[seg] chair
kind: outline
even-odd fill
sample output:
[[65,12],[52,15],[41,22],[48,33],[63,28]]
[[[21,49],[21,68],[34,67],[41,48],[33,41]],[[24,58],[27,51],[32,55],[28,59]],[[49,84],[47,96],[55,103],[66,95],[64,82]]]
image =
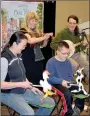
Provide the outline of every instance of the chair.
[[6,107],[8,112],[9,116],[15,116],[15,115],[17,112],[8,106],[2,103],[1,102],[1,107],[4,106]]
[[[53,115],[61,116],[60,115],[60,113],[62,109],[62,106],[59,107],[59,103],[62,103],[59,101],[61,101],[61,97],[58,95],[56,95],[51,98],[53,98],[55,102],[55,106],[51,114],[53,114],[53,113],[55,110],[56,108],[57,113]],[[60,105],[61,105],[62,104],[60,104]]]
[[[59,98],[57,103],[56,101],[57,114],[59,116],[64,116],[67,110],[65,97],[64,96],[60,90],[54,87],[56,85],[52,86],[52,90],[55,91],[56,94]],[[59,102],[62,101],[61,103],[62,103],[59,109],[58,108]],[[54,98],[54,100],[55,100],[55,99]]]

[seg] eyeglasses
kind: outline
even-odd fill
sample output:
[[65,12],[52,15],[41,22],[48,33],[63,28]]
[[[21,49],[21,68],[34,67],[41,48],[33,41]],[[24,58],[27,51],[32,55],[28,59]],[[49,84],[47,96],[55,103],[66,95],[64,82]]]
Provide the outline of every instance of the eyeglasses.
[[65,55],[69,56],[71,54],[69,53],[65,53],[59,52],[63,55]]

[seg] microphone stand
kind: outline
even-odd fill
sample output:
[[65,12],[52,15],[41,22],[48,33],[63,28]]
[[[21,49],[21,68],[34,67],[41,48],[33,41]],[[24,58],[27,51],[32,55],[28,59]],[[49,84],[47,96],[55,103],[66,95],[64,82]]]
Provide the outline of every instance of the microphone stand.
[[[89,78],[89,95],[90,95],[90,78]],[[89,96],[89,98],[88,97],[89,107],[90,107],[90,96]],[[89,43],[90,43],[89,40],[87,39],[87,35],[85,36],[86,37],[86,39],[89,45],[90,45]],[[84,30],[90,29],[90,27],[86,28],[82,30],[83,32]],[[90,59],[89,53],[87,54],[89,56],[89,59]],[[89,111],[89,114],[90,114],[90,111]],[[90,32],[90,31],[89,31]],[[86,34],[86,33],[85,33]],[[89,61],[90,61],[90,60]]]
[[87,38],[87,34],[86,36],[85,30],[90,29],[90,27],[82,29],[82,33],[81,31],[82,36],[86,38],[87,42],[89,43],[88,39]]
[[[89,46],[89,41],[85,32],[84,30],[83,32],[83,30],[89,29],[90,28],[87,28],[83,29],[82,32],[80,34],[80,41],[83,37],[84,38],[87,40]],[[88,51],[87,52],[83,50],[82,51],[89,56],[89,53],[87,53]]]
[[90,27],[82,29],[82,31],[85,30],[90,29]]

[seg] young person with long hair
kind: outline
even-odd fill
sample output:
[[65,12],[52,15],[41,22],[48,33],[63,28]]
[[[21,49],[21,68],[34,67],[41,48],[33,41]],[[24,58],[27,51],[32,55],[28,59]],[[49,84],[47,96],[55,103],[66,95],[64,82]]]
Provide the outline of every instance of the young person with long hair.
[[26,30],[29,34],[28,40],[28,44],[24,51],[22,53],[22,57],[23,61],[26,71],[26,75],[29,81],[33,83],[34,84],[39,84],[39,82],[42,78],[43,66],[43,60],[45,59],[41,50],[41,48],[46,46],[48,42],[48,40],[50,37],[51,35],[52,37],[53,33],[49,33],[43,34],[38,31],[37,26],[39,22],[39,19],[36,13],[32,12],[28,12],[26,15],[26,27],[22,29],[19,29],[23,31],[24,29],[24,31]]

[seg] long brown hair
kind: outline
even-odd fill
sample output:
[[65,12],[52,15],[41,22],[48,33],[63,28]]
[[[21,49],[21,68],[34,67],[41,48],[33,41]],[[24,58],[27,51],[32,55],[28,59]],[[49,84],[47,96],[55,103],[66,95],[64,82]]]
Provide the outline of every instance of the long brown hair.
[[[78,25],[79,21],[78,17],[74,15],[70,15],[67,20],[68,23],[70,18],[71,18],[75,20]],[[75,35],[77,36],[79,33],[79,29],[77,25],[74,31]]]

